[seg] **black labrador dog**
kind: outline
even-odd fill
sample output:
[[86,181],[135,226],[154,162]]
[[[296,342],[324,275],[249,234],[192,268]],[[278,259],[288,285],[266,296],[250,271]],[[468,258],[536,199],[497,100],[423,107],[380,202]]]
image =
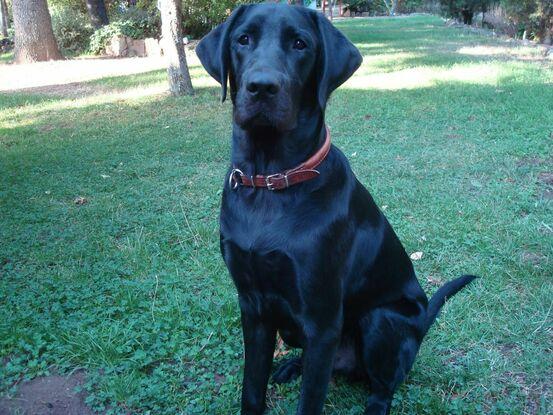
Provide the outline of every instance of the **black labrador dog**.
[[228,80],[233,107],[233,120],[231,166],[224,187],[220,220],[220,243],[222,254],[238,290],[245,347],[245,362],[241,408],[241,414],[262,414],[265,408],[265,396],[271,369],[277,331],[289,346],[302,348],[302,359],[291,359],[280,366],[273,375],[274,382],[286,382],[302,374],[301,394],[297,413],[303,415],[321,414],[332,371],[370,382],[370,391],[365,414],[388,414],[394,392],[410,370],[422,340],[446,300],[476,277],[464,276],[443,285],[429,301],[418,282],[410,259],[392,228],[367,191],[355,177],[343,153],[331,144],[324,117],[328,96],[355,72],[362,60],[359,50],[321,14],[303,7],[269,4],[241,6],[222,24],[209,33],[197,46],[196,51],[204,67],[222,86],[222,99],[226,97]]

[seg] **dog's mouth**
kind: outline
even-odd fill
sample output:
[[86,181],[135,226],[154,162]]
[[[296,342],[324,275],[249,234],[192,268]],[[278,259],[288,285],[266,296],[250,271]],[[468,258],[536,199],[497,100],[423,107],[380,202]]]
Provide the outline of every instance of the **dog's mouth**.
[[294,115],[292,105],[286,105],[283,100],[275,99],[269,102],[259,101],[254,101],[246,99],[237,101],[234,111],[234,118],[239,126],[247,130],[262,128],[271,128],[283,132],[288,131],[296,127],[297,122]]
[[264,112],[260,112],[254,115],[245,123],[249,126],[254,128],[261,127],[276,127],[276,120],[275,120],[269,115]]

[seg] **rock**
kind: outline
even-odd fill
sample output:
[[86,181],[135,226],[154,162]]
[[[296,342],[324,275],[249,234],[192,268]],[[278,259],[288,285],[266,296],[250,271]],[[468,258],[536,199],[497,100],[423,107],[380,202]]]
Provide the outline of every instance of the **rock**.
[[144,39],[132,39],[128,38],[128,47],[127,56],[130,57],[142,57],[146,56],[145,46],[145,42]]
[[116,35],[118,36],[113,36],[106,47],[106,54],[110,56],[117,57],[127,56],[128,44],[127,39],[131,39],[126,36],[122,36]]
[[159,57],[163,55],[163,50],[161,46],[161,42],[157,39],[151,38],[146,38],[145,40],[144,38],[145,52],[146,56],[151,57]]
[[[142,39],[133,39],[127,36],[118,36],[113,37],[108,44],[106,48],[106,54],[113,57],[142,57],[147,56],[146,47],[146,40]],[[159,56],[160,53],[158,45],[157,50],[154,44],[156,40],[151,38],[150,45],[150,49],[152,52],[153,56]]]

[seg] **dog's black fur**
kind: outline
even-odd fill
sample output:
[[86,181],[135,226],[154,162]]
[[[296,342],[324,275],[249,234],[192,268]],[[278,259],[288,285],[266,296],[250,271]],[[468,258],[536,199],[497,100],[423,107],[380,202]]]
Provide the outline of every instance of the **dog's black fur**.
[[[302,374],[301,394],[297,414],[321,414],[332,371],[370,382],[371,391],[365,414],[389,414],[393,393],[411,368],[420,344],[444,302],[472,280],[473,276],[464,276],[446,284],[428,301],[415,275],[412,263],[390,225],[367,191],[356,179],[344,155],[334,146],[319,168],[321,176],[281,191],[240,187],[234,190],[225,182],[220,221],[220,244],[222,253],[238,291],[245,346],[245,363],[242,397],[242,414],[260,414],[264,411],[266,390],[271,370],[277,330],[288,345],[303,349],[302,359],[291,359],[279,367],[272,377],[277,382],[286,382]],[[238,7],[226,22],[217,27],[198,44],[196,51],[206,70],[221,84],[224,101],[228,77],[233,105],[232,164],[248,175],[277,173],[296,166],[319,149],[325,137],[324,118],[326,103],[330,93],[351,76],[363,61],[358,50],[320,14],[302,7],[264,4]]]

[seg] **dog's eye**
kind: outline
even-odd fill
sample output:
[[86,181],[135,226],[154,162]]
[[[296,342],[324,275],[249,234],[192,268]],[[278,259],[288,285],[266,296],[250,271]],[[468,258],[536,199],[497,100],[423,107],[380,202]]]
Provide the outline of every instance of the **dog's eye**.
[[240,43],[242,45],[248,45],[250,40],[248,35],[241,35],[238,39],[238,43]]
[[300,39],[296,39],[294,42],[294,49],[301,50],[305,49],[307,47],[306,43],[302,40]]

